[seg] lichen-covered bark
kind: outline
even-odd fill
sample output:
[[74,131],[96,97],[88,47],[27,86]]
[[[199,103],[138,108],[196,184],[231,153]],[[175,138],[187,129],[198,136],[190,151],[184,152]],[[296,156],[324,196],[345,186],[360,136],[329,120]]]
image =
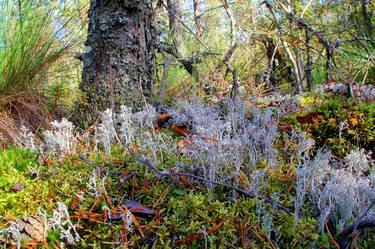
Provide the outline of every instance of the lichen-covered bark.
[[154,38],[151,25],[151,0],[91,0],[91,4],[89,12],[89,18],[88,37],[86,43],[86,52],[81,55],[83,66],[82,82],[80,87],[86,97],[87,102],[86,115],[90,115],[92,120],[96,116],[98,111],[102,111],[107,108],[112,108],[116,109],[121,105],[126,105],[138,108],[143,104],[144,97],[149,97],[151,93],[152,82],[153,50]]

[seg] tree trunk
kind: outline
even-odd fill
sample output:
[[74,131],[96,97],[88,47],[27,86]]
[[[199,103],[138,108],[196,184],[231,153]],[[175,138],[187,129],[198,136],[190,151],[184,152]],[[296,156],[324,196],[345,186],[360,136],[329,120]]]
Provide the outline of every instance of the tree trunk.
[[184,43],[183,32],[183,28],[181,23],[182,19],[179,0],[167,0],[167,5],[169,16],[169,28],[171,35],[173,39],[173,44],[176,50],[178,57],[181,58],[185,57],[186,55]]
[[152,69],[154,58],[153,50],[154,46],[154,35],[152,29],[151,20],[152,12],[151,1],[145,0],[129,0],[125,1],[111,0],[91,0],[91,4],[89,12],[89,18],[88,37],[86,43],[86,52],[80,56],[83,62],[82,82],[80,87],[87,99],[87,107],[85,107],[85,114],[89,116],[89,121],[94,121],[98,111],[102,111],[109,107],[117,110],[120,105],[125,105],[136,108],[141,107],[144,103],[144,99],[150,97],[152,84]]
[[309,90],[312,89],[313,78],[312,73],[313,59],[311,53],[311,33],[312,32],[305,30],[306,40],[305,38],[306,48],[306,55],[307,59],[306,60],[306,75],[307,87]]
[[272,38],[264,36],[260,36],[260,39],[265,47],[266,51],[266,54],[268,62],[268,67],[263,77],[263,81],[267,83],[270,82],[272,87],[275,87],[281,84],[283,79],[287,82],[292,82],[294,79],[291,65],[287,65],[287,60],[281,52],[278,41],[276,45]]
[[307,86],[305,75],[305,71],[303,62],[303,58],[301,52],[299,48],[295,48],[295,55],[297,66],[299,78],[299,80],[297,83],[296,87],[298,92],[303,92],[301,91],[306,90]]
[[372,37],[372,25],[371,21],[372,17],[372,11],[370,11],[368,10],[368,6],[370,2],[369,0],[361,0],[362,14],[364,20],[364,24],[365,30],[367,34],[369,39],[373,38]]
[[332,75],[331,62],[333,57],[333,53],[331,48],[329,47],[327,48],[326,46],[326,81],[328,82],[332,79]]
[[194,12],[194,16],[196,32],[197,37],[201,38],[203,33],[203,31],[201,19],[201,14],[200,1],[202,0],[193,0]]

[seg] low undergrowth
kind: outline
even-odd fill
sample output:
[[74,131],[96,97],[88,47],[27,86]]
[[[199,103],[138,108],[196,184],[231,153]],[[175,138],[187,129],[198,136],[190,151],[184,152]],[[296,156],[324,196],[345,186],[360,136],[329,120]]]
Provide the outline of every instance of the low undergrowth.
[[[375,103],[370,103],[362,102],[357,99],[348,99],[344,97],[334,97],[330,95],[329,96],[313,97],[308,98],[314,105],[306,111],[302,113],[296,113],[284,118],[285,122],[292,124],[295,129],[306,132],[314,139],[317,147],[328,146],[337,157],[343,157],[353,149],[364,148],[367,152],[375,148]],[[298,120],[298,116],[307,118],[305,120]],[[314,120],[314,115],[317,118]]]
[[[366,248],[374,248],[374,232],[370,229],[354,229],[355,237],[343,237],[342,233],[354,222],[374,219],[373,204],[374,161],[369,150],[372,142],[373,108],[372,104],[351,103],[335,106],[335,100],[321,99],[314,104],[301,105],[310,97],[273,99],[254,104],[250,111],[241,101],[226,103],[224,107],[210,107],[194,102],[182,102],[174,109],[166,108],[160,115],[150,106],[137,113],[124,106],[117,115],[108,110],[102,114],[100,122],[81,135],[68,120],[51,123],[51,130],[42,132],[43,144],[36,143],[32,133],[24,130],[22,148],[5,146],[1,151],[0,210],[3,242],[12,243],[7,236],[7,226],[18,217],[43,214],[48,220],[46,238],[39,246],[63,246],[78,248],[111,248],[116,247],[143,248],[336,248],[351,245]],[[56,223],[56,209],[67,211],[62,216],[70,222]],[[347,120],[349,128],[336,130],[330,118],[338,124]],[[341,144],[327,142],[338,137],[338,133]],[[354,139],[352,132],[361,134]],[[362,140],[361,135],[370,134]]]

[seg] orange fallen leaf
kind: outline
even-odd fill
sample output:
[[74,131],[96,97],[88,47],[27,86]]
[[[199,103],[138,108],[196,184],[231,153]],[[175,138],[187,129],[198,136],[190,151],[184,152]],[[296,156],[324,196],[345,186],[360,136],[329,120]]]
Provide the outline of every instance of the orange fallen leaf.
[[293,128],[292,127],[290,124],[283,123],[279,123],[278,125],[278,129],[281,131],[289,131]]
[[187,127],[183,126],[179,126],[175,124],[172,124],[169,128],[173,131],[182,136],[186,136],[185,137],[188,135],[187,132]]
[[162,115],[161,113],[157,119],[156,124],[156,128],[159,129],[163,128],[163,125],[168,121],[171,119],[172,119],[172,115],[168,113],[163,113]]
[[357,126],[359,122],[358,121],[356,118],[351,118],[350,121],[353,126]]
[[316,112],[312,112],[304,116],[297,116],[296,119],[302,124],[312,124],[317,125],[322,123],[323,121],[323,119],[321,115],[320,115]]
[[177,142],[177,147],[180,154],[185,154],[187,152],[186,147],[190,142],[191,141],[184,139],[186,140],[181,140]]

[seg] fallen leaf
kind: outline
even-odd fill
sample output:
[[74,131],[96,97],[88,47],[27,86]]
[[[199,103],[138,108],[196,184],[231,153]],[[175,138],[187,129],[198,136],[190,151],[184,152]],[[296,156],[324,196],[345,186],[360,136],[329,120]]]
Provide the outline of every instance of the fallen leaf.
[[156,211],[150,208],[146,207],[140,203],[136,201],[128,200],[126,200],[124,204],[122,206],[126,207],[134,216],[137,216],[143,218],[148,218],[152,217],[156,215]]
[[350,121],[353,126],[357,126],[359,122],[358,121],[356,118],[352,118],[351,120],[350,118]]
[[290,124],[283,123],[279,123],[278,125],[278,129],[281,131],[289,131],[293,128],[292,127]]
[[320,115],[316,112],[312,112],[304,116],[297,116],[296,119],[302,124],[313,124],[317,125],[322,123],[323,121],[323,119],[321,115]]
[[21,183],[18,183],[11,185],[11,189],[17,191],[22,191],[24,189],[24,185]]
[[158,129],[162,129],[165,123],[169,121],[171,118],[172,120],[172,115],[168,113],[163,113],[162,115],[161,113],[157,119],[156,124],[156,128]]
[[190,143],[190,141],[185,139],[186,140],[181,140],[177,142],[177,147],[180,154],[186,154],[187,152],[186,146]]
[[186,136],[185,137],[188,135],[187,132],[187,127],[183,126],[179,126],[175,124],[172,124],[169,128],[173,131],[182,136]]

